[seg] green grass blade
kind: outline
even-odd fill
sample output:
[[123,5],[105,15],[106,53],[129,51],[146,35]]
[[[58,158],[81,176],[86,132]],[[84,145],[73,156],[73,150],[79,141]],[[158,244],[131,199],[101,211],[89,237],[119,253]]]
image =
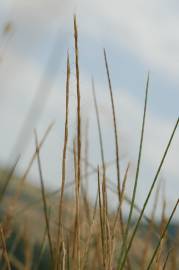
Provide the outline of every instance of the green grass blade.
[[44,214],[47,230],[47,234],[49,243],[50,253],[52,262],[52,266],[54,263],[54,258],[52,242],[50,230],[50,225],[49,221],[48,208],[46,198],[44,182],[43,176],[41,163],[39,150],[39,146],[37,133],[38,132],[34,131],[35,137],[35,141],[37,156],[37,160],[39,172],[41,186],[42,200],[43,200]]
[[129,230],[130,225],[132,217],[135,201],[137,188],[139,175],[140,169],[141,160],[143,143],[144,135],[145,123],[147,107],[148,96],[149,86],[149,74],[148,74],[146,86],[145,95],[145,99],[143,115],[142,126],[140,142],[138,157],[136,173],[135,178],[134,186],[131,203],[129,215],[127,223],[126,231],[125,231],[123,243],[120,256],[119,258],[119,262],[118,263],[119,269],[121,269],[120,267],[122,259],[123,256],[126,250],[127,241]]

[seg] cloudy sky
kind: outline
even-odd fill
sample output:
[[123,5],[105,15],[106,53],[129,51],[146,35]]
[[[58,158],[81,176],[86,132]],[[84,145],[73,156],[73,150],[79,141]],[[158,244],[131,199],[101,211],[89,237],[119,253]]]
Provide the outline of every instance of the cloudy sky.
[[[178,32],[179,18],[179,2],[172,0],[155,0],[147,1],[139,0],[131,1],[113,0],[109,1],[95,0],[88,1],[74,0],[61,1],[57,0],[33,0],[29,1],[17,0],[1,0],[0,7],[0,111],[1,133],[0,148],[1,146],[0,160],[2,164],[7,164],[19,151],[23,154],[18,170],[23,171],[27,166],[30,156],[34,150],[33,127],[37,128],[40,137],[51,122],[55,121],[54,127],[42,151],[43,166],[46,184],[53,189],[59,186],[61,150],[63,141],[63,134],[65,94],[65,66],[67,49],[69,49],[72,69],[70,100],[71,104],[70,119],[70,144],[74,135],[75,129],[75,87],[74,64],[73,25],[73,13],[77,14],[79,30],[79,36],[83,123],[89,118],[90,160],[95,167],[100,162],[99,147],[91,89],[91,76],[95,78],[97,98],[99,105],[105,148],[105,157],[108,162],[114,160],[114,153],[111,111],[103,55],[104,46],[107,52],[111,74],[121,142],[121,164],[124,169],[127,163],[131,161],[130,183],[132,183],[137,157],[147,74],[150,70],[150,88],[142,167],[138,191],[138,203],[142,203],[154,176],[174,125],[179,115],[179,36]],[[169,211],[179,195],[179,168],[178,164],[179,132],[177,132],[161,174],[161,179],[166,182],[166,192]],[[38,174],[36,166],[33,166],[30,176],[34,182],[38,182]],[[113,178],[114,174],[109,170],[109,174]],[[92,189],[92,194],[95,188],[93,184]]]

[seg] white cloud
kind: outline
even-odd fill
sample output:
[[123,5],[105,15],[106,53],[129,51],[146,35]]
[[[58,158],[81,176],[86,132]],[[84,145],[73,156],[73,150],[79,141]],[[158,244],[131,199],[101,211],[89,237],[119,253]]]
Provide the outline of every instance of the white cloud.
[[82,29],[87,36],[89,34],[102,41],[105,39],[110,40],[117,45],[118,44],[128,48],[144,61],[150,70],[156,68],[165,73],[165,75],[169,74],[172,79],[178,77],[179,63],[179,37],[177,27],[179,23],[179,9],[174,5],[175,1],[147,1],[137,0],[133,1],[127,0],[126,1],[120,0],[103,1],[101,0],[83,1],[77,0],[77,8],[80,20],[80,29]]
[[[12,6],[11,12],[9,12],[9,17],[15,24],[14,26],[17,31],[21,31],[21,37],[28,42],[43,39],[61,25],[68,31],[69,22],[72,23],[72,16],[75,10],[78,16],[80,32],[87,36],[93,36],[103,47],[105,39],[110,40],[116,47],[118,43],[125,48],[129,49],[144,61],[148,69],[157,69],[174,80],[178,77],[179,63],[179,37],[177,29],[179,22],[179,13],[178,5],[175,0],[169,1],[153,0],[148,2],[140,0],[131,1],[115,0],[108,1],[98,0],[85,1],[77,0],[60,1],[56,0],[46,0],[30,1],[17,0]],[[6,1],[4,0],[1,5]]]

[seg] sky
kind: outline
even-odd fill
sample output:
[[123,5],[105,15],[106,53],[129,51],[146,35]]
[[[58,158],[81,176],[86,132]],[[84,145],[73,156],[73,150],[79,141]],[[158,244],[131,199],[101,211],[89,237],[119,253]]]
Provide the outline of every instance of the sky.
[[[137,201],[141,206],[150,186],[174,126],[179,115],[179,82],[178,78],[179,64],[179,36],[177,26],[179,22],[179,1],[167,0],[148,1],[136,0],[132,1],[72,0],[61,1],[57,0],[32,0],[27,2],[22,0],[1,0],[0,7],[0,121],[1,125],[0,158],[1,163],[6,165],[13,161],[18,152],[22,156],[17,169],[20,173],[24,171],[34,150],[34,142],[33,129],[36,128],[40,138],[50,123],[55,122],[54,126],[41,152],[46,186],[54,189],[58,187],[60,182],[61,158],[61,152],[63,144],[65,101],[65,87],[66,55],[69,50],[72,73],[70,95],[70,131],[69,146],[75,133],[75,106],[76,102],[75,85],[73,26],[73,13],[77,15],[79,35],[79,45],[80,67],[83,133],[85,133],[85,124],[88,118],[89,124],[89,139],[90,147],[89,159],[95,167],[101,163],[100,158],[99,144],[91,88],[91,77],[94,77],[102,127],[106,161],[111,162],[115,159],[112,123],[112,116],[103,55],[103,47],[107,52],[115,101],[119,132],[122,174],[129,160],[131,164],[130,171],[130,177],[127,188],[130,194],[135,173],[138,151],[147,74],[150,72],[149,97],[141,169],[137,194]],[[160,176],[161,182],[165,184],[166,195],[168,203],[167,210],[169,214],[179,195],[179,168],[178,163],[179,131],[177,131],[170,150]],[[37,166],[34,165],[28,177],[35,183],[39,183]],[[109,168],[108,175],[115,181],[114,166]],[[91,193],[94,197],[95,189],[94,176],[92,177]],[[68,155],[69,171],[72,166],[72,158],[69,151]],[[34,102],[39,95],[38,102]]]

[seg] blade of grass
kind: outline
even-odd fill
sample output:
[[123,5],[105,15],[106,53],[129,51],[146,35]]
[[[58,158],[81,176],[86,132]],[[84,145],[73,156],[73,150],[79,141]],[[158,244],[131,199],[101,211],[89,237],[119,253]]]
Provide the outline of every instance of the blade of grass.
[[[102,164],[103,172],[102,191],[102,198],[103,202],[102,206],[103,212],[103,223],[104,244],[104,253],[105,253],[104,257],[106,258],[108,252],[107,249],[107,222],[106,218],[108,215],[107,203],[107,199],[106,180],[106,171],[104,155],[104,151],[102,133],[100,121],[98,106],[95,91],[95,86],[93,78],[92,80],[92,88],[93,98],[95,109],[96,116],[97,122],[98,131],[99,137],[100,147]],[[106,270],[106,266],[105,264],[105,268]]]
[[100,123],[100,119],[98,107],[97,101],[96,97],[95,88],[94,80],[92,78],[92,88],[93,98],[95,109],[96,116],[98,129],[99,138],[100,148],[101,154],[101,158],[103,170],[103,174],[105,174],[105,165],[104,150],[102,134],[101,124]]
[[[89,187],[89,181],[88,176],[89,178],[88,169],[88,164],[87,166],[88,161],[88,152],[89,148],[88,135],[89,123],[88,118],[85,124],[85,138],[84,151],[84,155],[85,159],[87,162],[84,163],[84,173],[85,174],[81,175],[81,191],[83,200],[83,204],[84,210],[89,226],[90,226],[91,222],[90,208],[89,201],[88,191]],[[82,161],[82,157],[81,155],[81,159]],[[84,178],[84,182],[83,180]]]
[[119,204],[121,204],[121,201],[120,197],[121,193],[120,188],[121,185],[120,180],[120,168],[119,151],[119,144],[117,128],[116,117],[115,107],[114,102],[113,94],[111,81],[109,69],[107,58],[106,52],[104,48],[104,57],[106,70],[108,82],[109,89],[111,102],[112,110],[113,120],[114,130],[115,142],[116,160],[116,166],[117,180],[118,188],[119,200]]
[[114,102],[112,86],[111,81],[109,69],[107,57],[105,49],[104,50],[104,55],[106,71],[108,80],[108,83],[110,95],[112,110],[113,119],[114,131],[115,142],[116,160],[116,164],[117,182],[118,186],[119,200],[119,204],[121,204],[121,197],[120,199],[121,193],[121,189],[120,172],[120,165],[119,150],[119,146],[118,133],[117,128],[116,115]]
[[121,250],[121,255],[120,253],[118,264],[120,269],[121,262],[124,254],[126,252],[127,240],[132,217],[134,206],[136,195],[137,188],[140,169],[141,159],[143,144],[144,135],[145,123],[147,107],[148,96],[149,86],[149,75],[148,73],[147,84],[146,82],[145,98],[143,116],[142,123],[142,127],[140,140],[139,151],[138,156],[136,173],[135,178],[133,191],[131,205],[129,214],[125,233],[123,243]]
[[59,247],[61,239],[62,220],[62,218],[63,200],[65,184],[66,174],[66,157],[68,138],[68,123],[69,105],[69,96],[70,70],[69,53],[67,56],[67,67],[66,90],[66,112],[65,123],[64,142],[63,150],[62,167],[62,173],[61,186],[59,204],[59,210],[58,214],[59,218],[59,225],[57,239],[57,250],[56,259],[56,263],[58,266],[59,260]]
[[166,257],[163,265],[162,270],[165,270],[170,256],[171,252],[171,250],[169,250]]
[[[128,163],[125,173],[123,182],[122,186],[121,195],[121,205],[122,207],[124,196],[125,188],[128,175],[129,168],[130,164]],[[117,224],[117,222],[119,215],[119,207],[118,207],[116,215],[114,221],[112,232],[112,240],[114,240],[115,232]],[[122,230],[122,225],[121,228]]]
[[98,194],[99,206],[100,218],[100,222],[101,236],[102,250],[103,264],[104,269],[105,267],[105,258],[104,243],[104,235],[103,220],[102,206],[101,191],[100,182],[100,178],[99,165],[97,170],[98,174]]
[[[119,147],[118,132],[117,128],[116,115],[114,102],[112,86],[111,81],[110,75],[108,62],[106,52],[104,48],[104,57],[106,70],[108,82],[109,89],[111,102],[112,111],[113,121],[114,130],[115,144],[116,160],[116,164],[117,182],[118,190],[119,208],[120,222],[122,234],[122,241],[125,242],[124,226],[123,221],[123,216],[121,204],[121,189],[120,170],[120,161],[119,154],[120,150]],[[127,261],[128,263],[128,269],[132,268],[130,266],[129,257]]]
[[151,216],[150,221],[147,225],[147,232],[146,236],[144,240],[145,244],[143,249],[142,251],[143,257],[142,255],[142,260],[140,264],[141,264],[141,270],[144,270],[145,268],[146,260],[148,257],[148,253],[150,245],[151,245],[150,240],[152,237],[152,232],[154,227],[155,221],[155,215],[157,208],[159,197],[160,186],[161,182],[159,182],[159,186],[158,184],[157,189],[155,194],[154,203],[152,208],[152,212]]
[[107,267],[105,268],[110,269],[111,269],[112,265],[112,246],[111,231],[109,222],[109,218],[107,217],[106,217],[107,237],[107,245],[108,251],[107,249],[108,254],[107,252],[108,255],[106,259],[107,262],[106,263]]
[[148,194],[145,200],[143,207],[141,211],[138,219],[129,241],[129,243],[125,252],[125,254],[121,264],[121,267],[118,269],[122,270],[125,264],[128,252],[129,252],[136,233],[139,226],[144,213],[145,209],[147,205],[153,190],[156,183],[164,162],[171,144],[172,141],[178,126],[179,122],[179,118],[178,118],[171,135],[166,148],[163,155],[160,163],[153,181],[148,193]]
[[[164,193],[165,187],[165,182],[163,182],[163,186],[164,188],[162,196],[163,197],[162,200],[162,208],[161,219],[159,227],[160,233],[160,237],[161,239],[161,235],[165,226],[167,222],[166,213],[165,214],[166,210],[166,204],[165,191]],[[165,237],[163,238],[157,253],[156,256],[155,260],[156,262],[156,270],[160,270],[161,268],[161,264],[162,252],[164,248],[167,238],[167,231],[165,234]]]
[[39,148],[38,138],[36,130],[34,130],[35,139],[35,143],[37,156],[37,160],[39,172],[41,186],[41,190],[43,202],[44,212],[44,216],[46,224],[47,229],[47,233],[49,244],[50,252],[52,263],[52,268],[54,264],[53,248],[51,236],[50,229],[49,219],[48,212],[48,208],[46,199],[45,190],[43,175],[42,170],[40,155]]
[[95,223],[95,219],[97,210],[98,192],[97,193],[95,203],[95,204],[93,212],[92,220],[90,225],[89,234],[87,240],[86,245],[83,256],[82,255],[83,260],[82,269],[86,270],[84,269],[86,269],[87,257],[89,249],[91,237],[92,237],[93,227]]
[[[111,261],[112,263],[112,259],[114,255],[115,245],[115,234],[117,225],[118,217],[120,217],[120,207],[122,207],[124,198],[125,188],[128,175],[129,167],[130,167],[130,163],[128,163],[124,176],[124,178],[122,182],[121,195],[121,201],[120,205],[117,210],[117,212],[115,216],[114,223],[112,227],[112,234],[111,238],[112,242],[112,246]],[[124,237],[122,229],[121,218],[120,220],[120,225],[122,238]],[[131,268],[129,259],[128,261],[128,266],[129,270]]]
[[[80,212],[79,205],[80,194],[81,176],[81,166],[80,168],[81,162],[81,106],[80,87],[80,83],[79,64],[79,60],[78,41],[78,33],[77,20],[75,15],[74,18],[74,33],[75,53],[75,58],[76,78],[76,83],[77,103],[77,193],[78,199],[77,197],[78,203],[78,211],[77,216],[78,214],[78,219],[79,221],[79,214],[80,216],[79,210]],[[77,266],[78,270],[82,269],[81,268],[80,263],[80,240],[79,242],[80,234],[80,224],[78,221],[78,226],[77,231],[78,231],[77,246],[77,252],[78,264]]]
[[179,203],[179,200],[177,200],[177,201],[169,218],[167,224],[166,224],[162,234],[161,235],[161,236],[156,247],[151,259],[147,268],[147,270],[151,269],[152,264],[160,247],[162,241],[165,236],[166,233],[169,225],[171,221],[176,210]]
[[[14,194],[13,202],[13,206],[18,199],[20,195],[25,182],[32,166],[36,157],[37,157],[37,152],[35,151],[32,156],[29,163],[27,168],[24,173],[19,182],[19,188],[18,186],[15,196]],[[54,125],[54,123],[51,123],[46,130],[44,134],[44,135],[39,143],[39,153],[40,151],[40,150],[45,142],[45,141],[48,136]]]

